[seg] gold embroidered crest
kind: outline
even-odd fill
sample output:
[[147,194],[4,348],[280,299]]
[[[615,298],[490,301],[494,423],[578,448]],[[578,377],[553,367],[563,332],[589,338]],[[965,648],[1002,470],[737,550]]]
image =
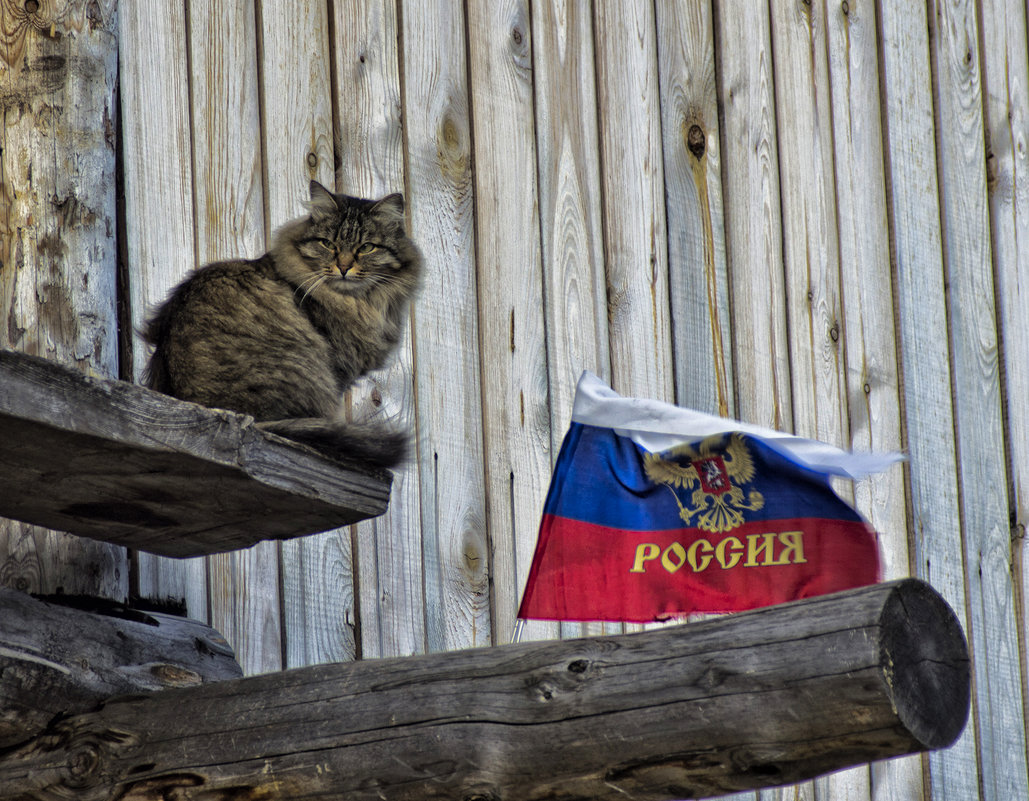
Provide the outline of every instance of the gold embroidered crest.
[[[667,485],[678,503],[680,516],[686,523],[712,533],[723,533],[739,527],[744,521],[743,512],[760,510],[764,505],[764,497],[753,488],[745,498],[742,486],[752,480],[755,472],[753,462],[741,435],[733,432],[726,441],[725,435],[716,435],[703,440],[696,448],[686,443],[659,454],[649,453],[645,455],[644,468],[647,476],[655,483]],[[692,491],[687,503],[683,502],[675,488]]]

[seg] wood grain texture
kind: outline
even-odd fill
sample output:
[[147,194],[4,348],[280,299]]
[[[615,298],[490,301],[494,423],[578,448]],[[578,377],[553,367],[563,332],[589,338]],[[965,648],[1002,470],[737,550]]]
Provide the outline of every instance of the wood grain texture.
[[[888,3],[879,3],[878,10],[889,218],[898,320],[898,356],[903,379],[904,428],[906,435],[910,535],[912,539],[912,572],[933,584],[965,621],[966,598],[960,523],[958,485],[944,284],[941,222],[927,20],[921,6],[901,10]],[[979,798],[978,759],[974,726],[970,726],[952,749],[929,756],[929,785],[932,798]]]
[[[340,191],[372,198],[405,191],[404,148],[399,67],[399,24],[396,4],[357,0],[334,4],[335,117],[338,122],[336,183]],[[384,515],[355,526],[355,568],[358,572],[360,653],[363,658],[407,655],[424,651],[426,635],[421,548],[420,472],[415,452],[395,470],[390,506]],[[350,401],[354,415],[381,417],[416,435],[413,325],[403,339],[393,362],[350,391]],[[418,300],[411,314],[417,314]]]
[[[569,425],[576,384],[585,369],[610,381],[610,364],[604,251],[592,14],[584,4],[574,2],[532,3],[532,47],[537,169],[544,290],[543,299],[546,331],[550,402],[551,457],[555,460]],[[526,621],[521,639],[547,639],[555,634],[555,624],[543,621]],[[563,636],[581,636],[588,628],[604,630],[597,625],[565,623],[559,625]],[[517,586],[521,592],[529,565],[523,560],[519,565]]]
[[[927,585],[910,580],[759,610],[694,625],[619,637],[516,645],[443,654],[312,667],[107,703],[101,711],[55,722],[52,730],[0,758],[0,783],[22,797],[57,798],[70,789],[97,801],[116,798],[163,799],[173,795],[312,798],[413,799],[482,796],[511,799],[675,799],[785,783],[858,762],[949,744],[966,722],[969,692],[968,654],[956,617]],[[937,703],[937,693],[955,700],[951,706]]]
[[[232,0],[214,5],[189,4],[190,81],[193,128],[193,162],[197,255],[200,263],[229,258],[253,258],[266,249],[255,3],[251,0]],[[210,557],[208,565],[211,622],[234,646],[245,671],[251,673],[282,668],[277,545],[268,542],[241,553]]]
[[488,556],[489,552],[486,523],[475,252],[473,180],[463,4],[450,0],[432,2],[404,4],[402,12],[402,85],[412,232],[426,257],[424,287],[414,318],[419,463],[427,642],[430,651],[491,643]]
[[669,262],[669,277],[677,404],[726,417],[735,414],[730,326],[729,285],[726,263],[716,76],[712,14],[709,4],[656,4]]
[[198,621],[155,613],[145,613],[99,599],[76,596],[50,596],[41,600],[13,590],[0,589],[0,747],[7,748],[42,732],[55,716],[76,714],[90,710],[114,695],[142,694],[159,690],[239,677],[243,674],[225,640],[216,632]]
[[300,446],[259,430],[249,417],[183,402],[132,384],[83,376],[46,360],[9,351],[0,351],[0,420],[3,427],[0,503],[7,514],[108,541],[174,556],[187,556],[247,547],[264,538],[294,536],[341,525],[384,510],[388,500],[388,473],[332,462]]
[[[873,4],[852,2],[846,9],[826,1],[824,8],[829,69],[843,317],[842,324],[851,448],[860,451],[902,451],[900,400],[883,152],[877,31]],[[894,579],[910,575],[903,468],[898,466],[854,484],[855,506],[879,534],[884,578]],[[919,757],[880,762],[871,766],[872,795],[882,801],[917,801],[923,797],[922,765]]]
[[731,279],[733,351],[738,418],[789,432],[793,427],[783,265],[778,152],[768,8],[736,0],[715,5],[715,40],[719,55],[719,102],[722,126],[722,179],[726,227],[726,251]]
[[[838,238],[833,163],[831,109],[824,12],[818,4],[770,4],[780,179],[787,322],[789,333],[794,433],[843,447],[849,443],[846,407]],[[807,80],[796,80],[799,75],[809,76]]]
[[597,65],[598,121],[600,134],[609,337],[613,388],[623,395],[674,401],[674,390],[668,286],[668,262],[656,34],[653,4],[628,2],[615,5],[601,3],[594,6],[594,36]]
[[[117,103],[118,22],[115,2],[91,3],[82,1],[28,5],[10,2],[0,5],[0,26],[3,42],[0,58],[0,315],[0,346],[50,358],[91,373],[108,376],[118,375],[117,318],[115,305],[116,263],[115,166]],[[0,584],[41,591],[87,592],[123,599],[128,591],[128,572],[125,551],[105,544],[87,542],[12,521],[0,521]]]
[[532,48],[529,4],[523,0],[473,2],[467,4],[471,109],[475,168],[476,249],[487,512],[490,538],[494,642],[509,642],[514,632],[519,600],[532,558],[540,516],[549,482],[551,462],[551,421],[545,334],[532,75]]
[[1029,797],[1025,726],[1019,660],[1019,625],[1014,588],[1008,501],[999,374],[1000,366],[988,203],[978,31],[975,3],[931,3],[937,109],[944,257],[956,425],[955,429],[964,534],[965,573],[968,589],[970,636],[975,653],[981,783],[986,797]]
[[1023,399],[1029,396],[1029,328],[1024,324],[1029,317],[1029,49],[1027,45],[1027,8],[1020,2],[993,2],[980,5],[982,81],[984,97],[984,123],[986,136],[987,184],[997,308],[1003,360],[1001,367],[1005,398],[1011,538],[1016,547],[1016,594],[1021,596],[1019,628],[1022,633],[1023,703],[1029,710],[1029,689],[1026,685],[1025,642],[1026,621],[1029,617],[1029,570],[1025,545],[1026,529],[1029,524],[1029,409]]
[[[152,0],[122,4],[119,14],[119,75],[122,133],[122,172],[125,197],[125,237],[130,331],[122,333],[132,338],[133,365],[122,365],[122,377],[141,381],[150,350],[136,333],[141,330],[151,311],[196,264],[195,251],[188,55],[185,3],[172,6]],[[197,619],[208,619],[206,560],[171,560],[141,552],[133,557],[134,591],[143,598],[184,600],[189,614]]]

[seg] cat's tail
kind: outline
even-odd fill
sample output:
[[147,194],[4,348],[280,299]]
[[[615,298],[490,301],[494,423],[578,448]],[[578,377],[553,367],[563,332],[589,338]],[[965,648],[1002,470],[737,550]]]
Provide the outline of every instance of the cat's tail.
[[339,422],[323,418],[293,418],[281,420],[258,422],[258,428],[306,445],[329,456],[358,460],[379,467],[394,467],[406,457],[409,447],[409,438],[406,433],[371,423]]

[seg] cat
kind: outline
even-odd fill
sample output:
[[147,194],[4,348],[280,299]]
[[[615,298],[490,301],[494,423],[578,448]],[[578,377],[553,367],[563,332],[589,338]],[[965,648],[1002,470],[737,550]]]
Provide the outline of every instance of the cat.
[[287,223],[275,232],[270,250],[258,259],[215,262],[197,269],[178,285],[147,323],[143,335],[154,349],[143,379],[152,389],[188,401],[252,415],[261,428],[337,456],[348,456],[383,467],[395,466],[404,457],[407,434],[371,425],[342,421],[342,394],[357,378],[384,365],[396,348],[421,279],[422,261],[418,248],[405,232],[403,196],[394,193],[379,200],[366,200],[333,193],[316,181],[310,183],[309,215]]

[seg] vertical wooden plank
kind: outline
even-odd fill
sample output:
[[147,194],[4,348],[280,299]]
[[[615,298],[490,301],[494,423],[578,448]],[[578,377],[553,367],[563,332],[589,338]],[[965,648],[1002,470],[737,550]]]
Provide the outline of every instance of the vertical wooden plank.
[[714,43],[712,13],[709,3],[675,4],[657,2],[656,6],[661,95],[663,147],[669,258],[669,278],[677,404],[723,416],[732,416],[735,406],[729,316],[729,281],[726,264]]
[[782,430],[792,430],[793,423],[786,322],[776,128],[768,6],[731,0],[715,5],[715,38],[718,57],[722,145],[722,174],[726,228],[726,250],[731,280],[733,353],[737,405],[736,414],[745,420]]
[[823,9],[818,4],[799,2],[770,4],[779,154],[782,226],[794,424],[794,433],[845,447],[849,439],[846,423],[842,344],[842,317],[832,144],[832,129]]
[[474,244],[473,190],[463,5],[455,0],[402,3],[403,54],[401,79],[407,137],[408,191],[413,233],[425,256],[425,288],[417,304],[414,327],[423,550],[428,647],[433,650],[490,644],[489,584],[482,441],[482,421]]
[[1017,0],[980,3],[981,50],[987,154],[987,186],[992,237],[994,274],[1002,345],[1006,422],[1012,540],[1019,548],[1018,571],[1022,605],[1018,628],[1022,633],[1023,705],[1028,707],[1025,656],[1026,622],[1029,618],[1029,567],[1024,543],[1029,519],[1029,406],[1024,402],[1029,395],[1029,264],[1029,112],[1029,49],[1027,45],[1027,13],[1025,4]]
[[[0,11],[0,184],[0,346],[38,355],[108,377],[118,376],[117,265],[115,183],[118,26],[115,2],[70,1],[63,3],[4,3]],[[126,550],[12,521],[0,520],[0,583],[26,591],[97,594],[123,599],[129,590]]]
[[936,2],[931,4],[931,25],[937,106],[944,251],[955,405],[958,470],[964,538],[970,633],[976,676],[981,781],[984,795],[997,798],[1029,797],[1029,772],[1027,764],[1013,573],[1000,389],[1000,365],[987,192],[978,27],[974,2]]
[[[532,4],[533,56],[539,204],[550,395],[551,455],[555,459],[569,425],[576,383],[585,369],[610,381],[606,280],[604,272],[603,233],[592,15],[585,4],[567,1]],[[573,637],[604,629],[601,625],[561,623],[562,636]],[[552,624],[537,621],[528,626],[523,638],[551,636]],[[523,590],[528,564],[521,563],[518,572],[518,588]]]
[[[263,206],[255,9],[252,0],[236,0],[215,4],[190,3],[188,10],[191,63],[191,100],[193,111],[193,165],[198,259],[201,264],[219,259],[256,257],[265,251],[265,220]],[[211,623],[233,646],[245,672],[254,674],[282,668],[278,562],[278,550],[275,543],[264,543],[247,550],[209,557]]]
[[[149,313],[195,265],[187,36],[184,4],[169,5],[158,0],[122,4],[120,11],[120,72],[123,174],[129,299],[133,362],[127,369],[135,380],[141,381],[150,350],[135,332],[142,330]],[[136,591],[143,598],[185,602],[187,615],[199,620],[208,619],[206,559],[173,560],[140,552],[135,556]]]
[[550,385],[554,457],[569,423],[576,384],[583,370],[589,370],[610,381],[600,175],[592,17],[582,4],[569,0],[532,4],[534,84],[540,217],[545,286],[544,293]]
[[528,3],[523,0],[468,2],[469,67],[474,143],[477,262],[487,508],[492,548],[494,641],[509,642],[514,632],[519,596],[530,563],[550,473],[551,441],[546,344],[544,331],[540,231],[537,200],[532,74],[532,49]]
[[655,15],[653,5],[641,1],[615,4],[599,3],[594,6],[598,105],[600,135],[610,349],[613,387],[624,395],[674,401],[669,312],[667,247]]
[[[828,0],[822,5],[826,25],[831,97],[841,284],[843,301],[843,336],[851,447],[860,451],[898,451],[902,450],[899,384],[880,113],[879,68],[875,8],[870,2],[848,2],[846,7]],[[855,484],[855,505],[879,534],[885,578],[892,579],[910,575],[903,470],[899,466]],[[879,801],[915,801],[924,797],[921,757],[907,757],[871,765],[871,792]]]
[[[394,2],[349,0],[334,3],[335,116],[338,122],[337,189],[351,194],[374,197],[405,190],[402,113],[400,95],[397,9]],[[383,516],[357,525],[355,562],[359,571],[360,653],[364,658],[409,655],[425,650],[425,616],[421,551],[420,480],[416,453],[395,470],[389,508]],[[375,414],[415,433],[414,354],[410,329],[391,365],[375,373],[367,383],[350,394],[356,415]],[[413,315],[420,304],[416,298]]]
[[[930,76],[928,24],[923,6],[915,5],[902,9],[890,3],[877,3],[881,48],[880,52],[890,225],[899,329],[899,357],[903,380],[904,419],[909,459],[907,466],[913,550],[913,571],[939,591],[967,626],[954,429],[947,331],[935,134]],[[974,718],[961,738],[950,749],[929,755],[931,795],[934,799],[974,799],[980,797]]]
[[[309,197],[309,180],[316,179],[332,189],[333,159],[332,96],[330,85],[329,21],[325,1],[294,6],[276,2],[262,2],[258,4],[260,91],[261,95],[266,234],[268,238],[278,226],[305,213],[302,202]],[[355,658],[355,618],[350,529],[343,529],[281,543],[283,628],[285,667],[293,667]]]

